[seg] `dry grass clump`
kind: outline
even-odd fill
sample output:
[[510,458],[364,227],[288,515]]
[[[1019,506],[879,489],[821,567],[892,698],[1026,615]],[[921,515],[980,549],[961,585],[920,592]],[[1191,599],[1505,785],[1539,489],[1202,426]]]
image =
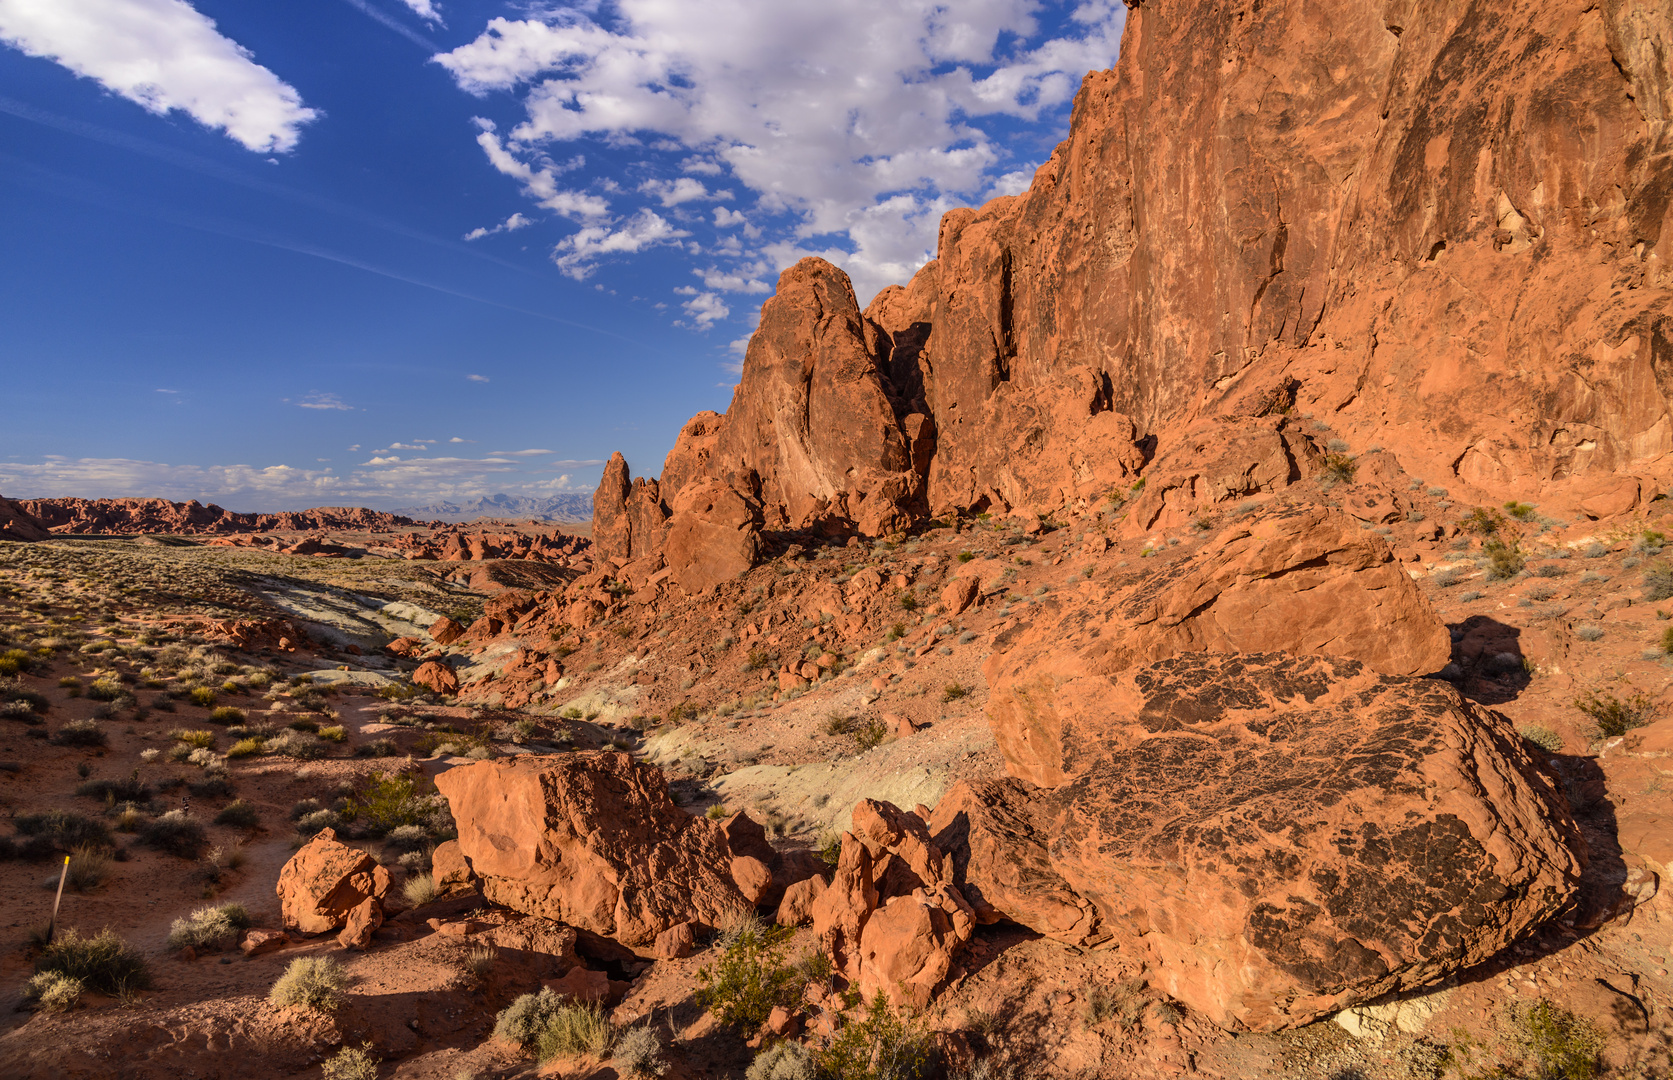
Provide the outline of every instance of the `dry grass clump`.
[[82,980],[54,971],[36,973],[26,984],[24,994],[25,1001],[31,1003],[38,1011],[54,1014],[66,1012],[76,1006],[85,990]]
[[285,972],[275,983],[268,996],[270,1002],[279,1006],[302,1006],[325,1012],[333,1011],[340,1005],[348,980],[346,971],[340,963],[330,957],[303,957],[293,960]]
[[522,995],[497,1016],[494,1037],[533,1051],[542,1064],[560,1058],[572,1058],[584,1054],[601,1055],[609,1049],[613,1040],[613,1031],[601,1008],[594,1004],[568,1002],[548,988],[543,988],[539,993]]
[[150,987],[150,974],[144,957],[113,931],[107,928],[93,937],[83,937],[75,929],[67,929],[42,950],[35,963],[36,973],[56,973],[78,982],[84,987],[112,996],[124,996]]
[[376,1080],[378,1060],[372,1052],[371,1044],[367,1043],[359,1047],[344,1046],[334,1055],[322,1063],[322,1080]]
[[149,847],[181,858],[196,859],[207,845],[207,834],[202,824],[192,819],[185,811],[175,810],[161,816],[140,828],[138,836],[139,841]]
[[420,874],[407,878],[402,887],[403,896],[411,907],[420,907],[433,901],[440,892],[432,874]]

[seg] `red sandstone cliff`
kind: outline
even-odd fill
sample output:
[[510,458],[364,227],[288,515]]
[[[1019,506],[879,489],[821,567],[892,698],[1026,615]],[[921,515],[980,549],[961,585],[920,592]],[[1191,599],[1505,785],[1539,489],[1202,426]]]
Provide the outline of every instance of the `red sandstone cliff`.
[[80,534],[108,533],[227,534],[279,531],[355,530],[377,532],[421,523],[408,518],[363,508],[334,507],[269,514],[240,513],[196,502],[177,503],[155,498],[94,499],[64,498],[19,501],[17,505],[54,533]]
[[[936,259],[859,310],[845,274],[817,259],[788,268],[767,304],[727,415],[700,414],[682,432],[657,485],[608,475],[594,506],[600,554],[620,561],[654,559],[682,514],[698,524],[701,512],[674,504],[691,484],[722,486],[768,531],[822,527],[878,535],[928,514],[984,509],[1046,512],[1168,466],[1177,476],[1144,516],[1282,487],[1314,469],[1321,447],[1271,414],[1312,414],[1357,450],[1381,445],[1406,473],[1478,501],[1515,497],[1596,515],[1628,511],[1673,473],[1673,269],[1673,13],[1649,1],[1490,5],[1352,0],[1326,8],[1238,2],[1146,3],[1131,10],[1118,67],[1085,78],[1068,134],[1025,193],[945,216]],[[719,535],[735,565],[743,513],[733,506]],[[1199,454],[1231,444],[1230,459],[1200,477]]]

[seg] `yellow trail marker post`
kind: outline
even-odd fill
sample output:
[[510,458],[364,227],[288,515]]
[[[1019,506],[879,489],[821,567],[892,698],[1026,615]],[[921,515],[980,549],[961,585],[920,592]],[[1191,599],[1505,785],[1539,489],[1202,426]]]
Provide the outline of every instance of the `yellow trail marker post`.
[[56,924],[71,856],[66,855],[61,870],[60,880],[57,889],[52,916],[47,931],[46,938],[47,944],[51,944],[54,938]]

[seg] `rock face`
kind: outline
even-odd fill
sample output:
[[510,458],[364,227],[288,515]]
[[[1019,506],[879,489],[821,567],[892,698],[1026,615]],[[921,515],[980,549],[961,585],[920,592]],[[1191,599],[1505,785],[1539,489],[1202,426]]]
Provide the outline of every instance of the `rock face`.
[[338,842],[334,830],[327,827],[294,854],[281,871],[276,889],[280,902],[284,928],[314,935],[343,927],[353,919],[366,938],[382,921],[381,901],[390,884],[390,874],[369,855]]
[[16,502],[0,497],[0,540],[32,542],[48,539],[51,534],[42,522]]
[[1447,665],[1452,647],[1448,630],[1382,542],[1345,515],[1317,507],[1279,508],[1257,512],[1235,523],[1189,558],[1108,586],[1082,584],[1085,595],[1052,600],[1024,632],[1002,635],[984,668],[991,690],[989,716],[1012,774],[1045,786],[1062,782],[1065,755],[1074,752],[1072,726],[1131,711],[1132,703],[1120,698],[1118,674],[1134,666],[1181,653],[1283,651],[1352,657],[1385,674],[1428,675]]
[[1112,681],[1108,707],[1066,718],[1059,771],[1048,787],[1010,778],[959,785],[940,803],[931,824],[938,849],[954,853],[955,881],[979,918],[1005,917],[1076,945],[1114,944],[1150,955],[1155,985],[1223,1026],[1264,1031],[1299,1024],[1389,991],[1424,986],[1491,955],[1564,908],[1574,896],[1584,849],[1562,796],[1532,762],[1508,722],[1467,702],[1442,682],[1380,675],[1358,661],[1274,655],[1191,654],[1133,668]]
[[1673,475],[1673,329],[1672,12],[1664,5],[1615,0],[1598,7],[1522,3],[1466,11],[1356,0],[1322,8],[1191,1],[1130,7],[1117,69],[1087,75],[1076,99],[1069,133],[1023,193],[945,215],[935,257],[908,284],[883,289],[862,314],[838,270],[811,259],[786,270],[763,315],[728,413],[694,418],[665,464],[660,498],[746,468],[760,475],[764,530],[827,528],[878,536],[923,513],[1020,510],[1037,514],[1153,476],[1128,518],[1131,529],[1174,528],[1202,506],[1277,490],[1317,473],[1320,455],[1288,417],[1321,415],[1351,447],[1385,446],[1405,472],[1477,502],[1530,498],[1594,517],[1626,512]]
[[617,752],[577,752],[563,755],[477,762],[449,769],[436,777],[437,787],[448,800],[459,829],[458,847],[490,901],[557,921],[649,951],[660,934],[683,922],[713,927],[752,907],[731,874],[735,856],[720,824],[688,814],[672,803],[661,771]]

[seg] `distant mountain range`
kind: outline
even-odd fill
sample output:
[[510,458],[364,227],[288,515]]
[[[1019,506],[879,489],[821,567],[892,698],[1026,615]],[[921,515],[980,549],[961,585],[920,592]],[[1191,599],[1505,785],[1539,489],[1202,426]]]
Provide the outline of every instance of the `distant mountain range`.
[[484,517],[528,519],[563,522],[590,522],[592,515],[592,497],[590,493],[568,493],[542,499],[506,495],[502,493],[459,503],[447,502],[397,509],[393,513],[423,520],[436,519],[453,522],[465,522]]

